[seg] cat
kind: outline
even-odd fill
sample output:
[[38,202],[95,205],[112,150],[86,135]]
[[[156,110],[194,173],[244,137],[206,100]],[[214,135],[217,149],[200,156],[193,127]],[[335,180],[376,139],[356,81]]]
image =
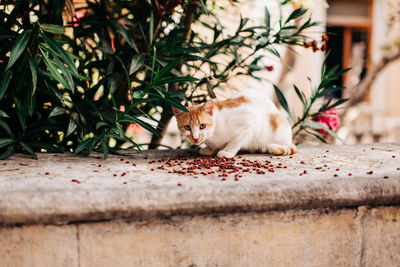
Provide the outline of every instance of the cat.
[[189,107],[187,112],[172,107],[180,132],[192,143],[196,145],[203,143],[206,146],[200,149],[200,154],[210,156],[216,154],[220,158],[231,158],[235,156],[239,150],[244,150],[250,152],[255,152],[270,153],[276,155],[290,155],[297,152],[297,148],[292,141],[292,130],[289,123],[269,98],[253,90],[245,90],[237,93],[224,101],[209,100],[205,103]]

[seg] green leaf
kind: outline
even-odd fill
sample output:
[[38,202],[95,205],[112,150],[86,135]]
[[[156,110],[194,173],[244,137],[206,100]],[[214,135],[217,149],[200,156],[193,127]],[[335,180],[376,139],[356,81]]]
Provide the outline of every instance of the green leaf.
[[74,152],[75,153],[79,153],[83,151],[84,150],[89,150],[89,147],[92,146],[95,141],[95,139],[94,138],[91,138],[84,140],[81,142],[79,144],[76,148]]
[[269,11],[267,7],[265,7],[265,24],[266,30],[267,30],[266,34],[268,37],[270,32],[271,26],[271,17]]
[[136,90],[138,91],[134,91],[132,95],[133,97],[133,98],[137,99],[141,99],[145,96],[145,92],[141,90]]
[[28,58],[29,65],[31,70],[32,78],[32,86],[31,95],[33,96],[35,93],[37,85],[37,82],[38,68],[37,64],[34,58],[30,55]]
[[153,42],[154,28],[154,15],[153,10],[150,15],[151,15],[150,18],[149,32],[150,44],[154,43]]
[[25,150],[30,154],[32,158],[37,159],[37,157],[33,150],[32,150],[30,146],[29,146],[25,143],[20,141],[19,143],[22,147]]
[[57,34],[64,34],[65,32],[65,28],[59,25],[53,24],[40,24],[40,27],[43,31],[52,33]]
[[15,140],[11,138],[4,138],[0,139],[0,148],[1,148],[10,144],[15,143]]
[[129,74],[130,75],[134,73],[143,66],[143,65],[145,61],[145,54],[137,54],[134,56],[133,57],[130,65]]
[[71,58],[71,54],[70,54],[66,51],[64,49],[59,43],[52,38],[51,38],[44,35],[42,37],[46,44],[51,48],[50,53],[56,58],[58,57],[62,59],[68,66],[73,72],[76,76],[80,76],[73,61]]
[[276,57],[281,58],[281,56],[278,50],[273,47],[274,46],[270,46],[266,48],[265,49],[275,55]]
[[75,86],[75,84],[71,74],[64,65],[59,59],[60,58],[56,57],[54,59],[56,64],[58,68],[61,72],[61,73],[64,77],[68,84],[68,87],[71,88],[71,91],[74,92]]
[[120,24],[116,21],[114,20],[110,20],[110,21],[116,29],[117,28],[123,37],[128,43],[136,52],[137,53],[139,53],[139,51],[130,33]]
[[9,117],[4,111],[0,110],[0,117],[4,117],[8,118]]
[[322,129],[326,131],[329,134],[342,142],[344,142],[338,135],[329,128],[326,124],[314,121],[305,121],[302,125],[303,127],[312,128],[310,129],[317,130]]
[[24,108],[20,100],[17,96],[14,96],[14,101],[15,103],[17,116],[21,126],[22,130],[25,131],[26,122],[25,119],[25,113]]
[[173,98],[171,98],[168,96],[166,96],[163,98],[157,95],[153,95],[158,99],[161,100],[177,108],[186,112],[190,111],[178,101]]
[[64,77],[52,62],[45,53],[45,52],[41,50],[43,57],[45,63],[51,74],[51,77],[63,85],[63,86],[72,91],[73,89],[74,88],[70,88],[70,86],[68,82],[66,81]]
[[306,130],[306,132],[317,138],[318,140],[324,143],[329,143],[319,135],[316,133],[314,133],[310,131]]
[[274,84],[274,89],[278,99],[281,105],[285,110],[289,115],[290,113],[289,107],[287,101],[285,97],[279,88]]
[[2,99],[6,91],[12,76],[12,72],[9,70],[7,71],[2,71],[0,75],[0,100]]
[[120,121],[126,122],[130,122],[137,123],[145,129],[159,137],[162,137],[158,131],[150,124],[144,121],[132,116],[126,115],[125,115],[123,120]]
[[296,93],[298,97],[301,101],[303,104],[304,106],[305,102],[305,98],[304,100],[303,96],[300,91],[296,85],[294,85],[294,88]]
[[6,151],[7,152],[5,152],[1,155],[0,156],[0,160],[6,159],[12,156],[15,150],[15,146],[13,145],[9,145]]
[[294,9],[292,13],[290,14],[285,23],[286,24],[292,20],[296,19],[296,18],[300,17],[306,13],[307,11],[307,9],[297,8],[299,9]]
[[70,119],[68,127],[66,136],[68,136],[74,132],[77,127],[77,121],[78,115],[75,111],[73,114],[72,112]]
[[24,30],[16,39],[12,48],[8,64],[7,63],[6,72],[10,67],[14,66],[13,65],[18,59],[25,49],[27,45],[31,35],[31,31],[29,30]]
[[59,107],[55,107],[51,112],[49,115],[49,118],[55,116],[62,115],[60,114],[65,114],[66,110],[63,108]]
[[104,135],[101,141],[104,155],[104,159],[107,159],[109,151],[109,147],[107,141],[107,137],[105,136]]
[[340,105],[348,101],[350,99],[348,98],[346,99],[341,99],[336,102],[328,107],[327,106],[327,110],[331,109]]
[[156,74],[155,79],[154,77],[155,82],[156,82],[169,74],[171,71],[173,69],[180,63],[183,58],[184,57],[180,57],[175,59],[170,62],[159,71]]
[[162,79],[157,81],[155,84],[161,84],[177,82],[189,82],[198,81],[199,79],[189,76],[182,76],[180,77],[166,77]]

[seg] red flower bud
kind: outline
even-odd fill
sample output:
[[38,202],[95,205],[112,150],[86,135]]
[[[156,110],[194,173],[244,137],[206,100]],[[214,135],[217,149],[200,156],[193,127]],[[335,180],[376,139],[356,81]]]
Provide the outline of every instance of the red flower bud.
[[330,37],[326,34],[325,33],[322,37],[322,41],[327,42],[328,42],[329,38]]
[[264,68],[268,71],[273,71],[274,69],[275,68],[271,65],[272,66],[267,66]]
[[327,45],[325,44],[324,43],[321,47],[321,51],[326,52],[327,48]]

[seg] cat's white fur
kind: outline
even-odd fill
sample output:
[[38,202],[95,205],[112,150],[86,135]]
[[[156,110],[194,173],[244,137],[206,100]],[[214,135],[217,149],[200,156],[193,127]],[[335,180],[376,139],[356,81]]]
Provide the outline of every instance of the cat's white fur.
[[[195,125],[190,133],[186,130],[185,136],[192,134],[193,139],[198,139],[200,135],[204,136],[203,144],[206,146],[200,149],[200,153],[204,155],[213,155],[216,151],[218,157],[234,157],[239,150],[245,150],[251,152],[267,152],[279,155],[285,155],[292,154],[297,152],[296,146],[292,142],[292,132],[291,127],[286,118],[281,114],[277,108],[269,98],[253,90],[243,90],[228,99],[236,99],[244,96],[247,101],[235,107],[226,107],[218,109],[213,100],[209,100],[204,104],[203,109],[210,114],[214,122],[212,126],[201,129]],[[271,120],[272,115],[278,118],[278,124],[272,125]],[[174,109],[175,115],[178,115]]]

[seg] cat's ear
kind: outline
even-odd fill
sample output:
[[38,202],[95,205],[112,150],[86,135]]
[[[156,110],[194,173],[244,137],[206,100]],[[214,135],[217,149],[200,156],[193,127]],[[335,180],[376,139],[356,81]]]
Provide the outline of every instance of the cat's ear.
[[172,110],[176,118],[178,118],[180,116],[185,112],[181,110],[174,107],[172,107]]
[[214,105],[214,101],[211,99],[209,100],[203,105],[202,110],[203,110],[209,114],[211,116],[213,115]]

